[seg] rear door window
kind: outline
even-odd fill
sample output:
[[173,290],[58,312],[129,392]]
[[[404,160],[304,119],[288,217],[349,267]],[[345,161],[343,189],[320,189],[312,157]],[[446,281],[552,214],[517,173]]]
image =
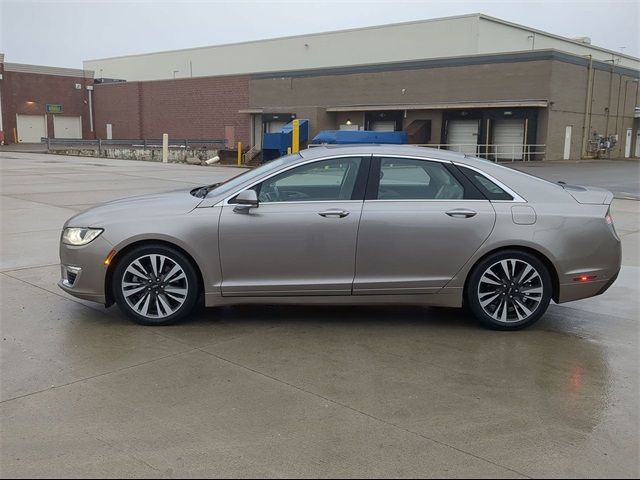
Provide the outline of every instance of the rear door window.
[[419,159],[387,158],[382,157],[380,161],[380,178],[377,195],[378,200],[452,200],[465,198],[465,188],[449,171],[442,163]]

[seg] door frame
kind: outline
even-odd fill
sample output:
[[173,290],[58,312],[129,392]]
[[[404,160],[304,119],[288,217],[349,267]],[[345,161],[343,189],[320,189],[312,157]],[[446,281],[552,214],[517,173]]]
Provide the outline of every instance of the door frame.
[[[371,154],[347,154],[316,158],[305,162],[301,162],[279,170],[235,190],[231,196],[218,204],[221,208],[218,231],[222,231],[223,227],[222,223],[225,215],[237,215],[250,216],[252,213],[234,213],[235,207],[234,199],[242,192],[250,189],[266,181],[296,168],[320,162],[350,158],[357,158],[361,160],[356,176],[352,194],[350,199],[289,201],[266,202],[262,205],[255,208],[280,207],[286,209],[305,205],[313,214],[313,218],[316,218],[317,208],[321,210],[325,209],[327,204],[335,204],[357,205],[359,212],[353,212],[352,222],[354,229],[352,271],[348,276],[349,282],[344,284],[347,288],[336,290],[318,290],[304,289],[298,286],[299,290],[264,290],[258,285],[254,285],[255,290],[242,291],[237,289],[224,292],[226,288],[235,288],[225,285],[224,262],[225,252],[221,240],[219,240],[219,254],[220,270],[222,274],[220,286],[220,292],[222,297],[249,297],[262,296],[266,297],[313,296],[349,296],[353,294],[353,283],[355,276],[355,262],[360,218],[367,184],[371,169]],[[332,225],[330,219],[328,225]]]

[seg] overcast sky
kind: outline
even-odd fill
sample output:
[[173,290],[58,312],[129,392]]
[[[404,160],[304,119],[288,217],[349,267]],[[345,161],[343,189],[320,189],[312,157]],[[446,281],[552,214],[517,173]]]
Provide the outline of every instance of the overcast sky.
[[82,1],[26,0],[0,0],[0,51],[6,54],[4,61],[68,67],[81,67],[83,60],[106,57],[252,40],[480,12],[534,28],[569,37],[590,36],[593,44],[640,57],[640,0],[579,1],[545,0],[532,1],[420,0],[315,0],[263,1],[255,0],[163,1],[87,0]]

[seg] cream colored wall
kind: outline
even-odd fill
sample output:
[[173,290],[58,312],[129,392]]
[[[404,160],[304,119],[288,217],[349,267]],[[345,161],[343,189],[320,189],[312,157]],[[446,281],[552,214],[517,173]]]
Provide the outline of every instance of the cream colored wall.
[[582,56],[592,55],[594,60],[609,61],[613,58],[616,66],[621,66],[640,70],[640,60],[631,57],[618,55],[612,52],[587,44],[583,44],[532,29],[529,29],[496,21],[482,16],[479,20],[479,34],[478,53],[497,53],[507,51],[515,52],[520,51],[543,50],[551,49]]
[[173,71],[177,69],[176,78],[189,77],[193,68],[193,76],[209,76],[360,65],[421,59],[460,56],[475,53],[478,17],[468,16],[343,31],[225,45],[87,61],[83,62],[85,69],[93,69],[98,77],[123,79],[131,81],[173,78]]
[[592,55],[595,60],[610,61],[613,57],[616,65],[640,70],[640,60],[593,46],[571,41],[557,36],[482,15],[463,16],[308,35],[138,55],[84,61],[84,68],[95,71],[96,77],[141,80],[171,79],[177,69],[176,78],[195,76],[212,76],[363,65],[497,53],[552,49],[579,55]]

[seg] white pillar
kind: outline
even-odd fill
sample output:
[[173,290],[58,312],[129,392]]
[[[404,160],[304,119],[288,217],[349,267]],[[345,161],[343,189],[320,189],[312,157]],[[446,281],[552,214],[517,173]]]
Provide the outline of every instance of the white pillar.
[[571,156],[571,150],[572,130],[572,126],[568,125],[565,129],[564,149],[563,154],[563,159],[565,160],[569,160]]
[[168,161],[168,134],[164,133],[163,136],[162,155],[162,159],[163,163],[167,163]]

